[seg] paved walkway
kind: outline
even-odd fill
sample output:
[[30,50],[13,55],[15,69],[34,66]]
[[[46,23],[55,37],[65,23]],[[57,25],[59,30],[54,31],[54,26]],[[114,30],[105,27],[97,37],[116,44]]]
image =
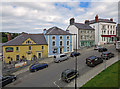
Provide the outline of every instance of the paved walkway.
[[[110,59],[105,62],[104,60],[104,63],[101,64],[95,67],[94,68],[83,75],[79,75],[81,76],[77,78],[77,87],[81,87],[90,80],[98,74],[103,71],[103,70],[111,65],[119,60],[118,57],[118,56],[115,57]],[[66,86],[64,87],[74,87],[74,81],[72,82]],[[105,65],[105,63],[106,63],[106,64]]]

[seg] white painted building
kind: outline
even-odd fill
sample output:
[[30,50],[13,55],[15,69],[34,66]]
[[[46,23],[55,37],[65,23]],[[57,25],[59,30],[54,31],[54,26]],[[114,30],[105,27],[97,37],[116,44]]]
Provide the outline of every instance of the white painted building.
[[95,29],[95,45],[102,45],[106,43],[115,43],[116,41],[116,22],[114,22],[112,18],[110,19],[100,19],[99,20],[98,15],[96,15],[94,20],[88,21],[90,20],[86,20],[85,23],[88,24]]

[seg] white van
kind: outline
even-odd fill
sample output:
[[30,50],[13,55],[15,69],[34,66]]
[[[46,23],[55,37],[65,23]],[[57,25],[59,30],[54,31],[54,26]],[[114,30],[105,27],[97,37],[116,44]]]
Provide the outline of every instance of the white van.
[[54,61],[55,63],[59,63],[60,62],[68,59],[69,57],[65,54],[61,54],[59,55],[55,55],[54,57]]

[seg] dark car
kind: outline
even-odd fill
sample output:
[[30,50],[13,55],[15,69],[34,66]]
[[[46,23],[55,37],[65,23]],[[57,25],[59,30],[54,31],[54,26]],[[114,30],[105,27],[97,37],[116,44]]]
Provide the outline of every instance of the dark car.
[[107,51],[107,48],[106,48],[102,47],[104,48],[100,48],[99,47],[98,52],[103,52]]
[[8,75],[6,76],[0,76],[0,88],[2,86],[3,87],[8,84],[16,80],[16,76],[14,75]]
[[103,62],[103,61],[101,57],[91,56],[86,59],[86,64],[89,66],[93,67]]
[[63,71],[61,75],[61,79],[66,82],[69,83],[73,78],[74,80],[74,78],[79,76],[79,72],[73,69],[67,69]]
[[74,57],[75,55],[75,57],[80,55],[80,53],[78,52],[72,52],[70,55],[70,57]]
[[115,56],[114,55],[114,54],[110,52],[103,52],[101,55],[102,58],[107,60]]
[[48,64],[44,63],[37,63],[32,65],[31,65],[29,69],[31,71],[29,72],[34,72],[40,70],[40,69],[44,69],[44,68],[48,67]]

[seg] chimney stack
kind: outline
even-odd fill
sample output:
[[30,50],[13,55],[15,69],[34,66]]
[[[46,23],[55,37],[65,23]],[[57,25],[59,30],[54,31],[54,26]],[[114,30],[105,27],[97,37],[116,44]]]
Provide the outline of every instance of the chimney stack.
[[8,41],[12,40],[11,39],[11,33],[8,33]]
[[109,20],[113,22],[113,18],[112,18]]
[[85,20],[85,24],[89,25],[89,20]]
[[98,15],[96,15],[95,18],[95,22],[98,22]]
[[43,29],[43,33],[46,34],[46,29]]
[[73,25],[75,21],[74,17],[73,19],[72,17],[70,20],[70,25]]

